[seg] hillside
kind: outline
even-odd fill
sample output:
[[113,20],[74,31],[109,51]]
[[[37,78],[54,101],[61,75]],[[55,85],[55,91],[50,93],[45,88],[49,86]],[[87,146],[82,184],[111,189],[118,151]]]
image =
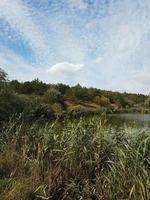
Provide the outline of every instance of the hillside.
[[68,115],[74,117],[85,116],[93,114],[98,114],[103,112],[110,113],[131,112],[150,113],[150,97],[142,94],[138,94],[122,93],[102,90],[95,88],[88,88],[78,85],[71,87],[69,85],[61,84],[47,84],[42,82],[37,79],[30,82],[20,82],[16,80],[9,81],[2,79],[0,86],[0,93],[1,97],[0,102],[0,120],[8,119],[11,115],[19,113],[23,113],[29,117],[27,118],[39,119],[37,118],[52,119],[64,117]]

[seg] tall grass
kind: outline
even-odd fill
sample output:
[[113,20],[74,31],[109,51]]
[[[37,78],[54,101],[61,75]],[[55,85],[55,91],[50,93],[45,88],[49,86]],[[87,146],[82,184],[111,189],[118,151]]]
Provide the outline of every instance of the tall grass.
[[123,200],[127,199],[140,200],[150,200],[150,131],[143,131],[135,128],[131,129],[124,128],[117,131],[114,129],[105,127],[100,119],[96,118],[89,120],[82,119],[78,122],[71,122],[69,121],[40,124],[37,122],[33,124],[28,124],[19,118],[12,119],[2,127],[0,137],[0,200],[40,200],[44,199],[61,200]]

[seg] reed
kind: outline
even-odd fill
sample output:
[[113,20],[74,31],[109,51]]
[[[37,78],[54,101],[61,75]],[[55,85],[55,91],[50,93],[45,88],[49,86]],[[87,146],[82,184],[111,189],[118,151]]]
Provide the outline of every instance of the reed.
[[77,121],[72,121],[66,120],[61,122],[43,123],[36,122],[32,124],[25,123],[21,118],[13,118],[1,128],[0,141],[0,200],[40,200],[44,199],[63,200],[97,200],[121,200],[125,199],[142,200],[146,200],[150,199],[150,132],[141,130],[136,128],[125,128],[118,130],[105,126],[105,124],[100,118],[84,119]]

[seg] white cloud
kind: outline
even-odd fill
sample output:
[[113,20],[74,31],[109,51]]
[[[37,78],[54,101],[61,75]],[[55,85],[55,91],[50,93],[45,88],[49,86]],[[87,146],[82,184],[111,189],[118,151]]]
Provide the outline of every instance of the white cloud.
[[58,76],[60,75],[65,76],[69,76],[74,75],[81,71],[83,69],[84,65],[82,64],[74,64],[66,62],[61,62],[63,63],[58,63],[54,65],[47,70],[48,73],[54,75]]
[[34,53],[38,54],[38,55],[46,51],[47,47],[46,42],[42,34],[39,30],[37,25],[34,21],[33,19],[34,17],[34,12],[29,9],[21,0],[1,0],[0,3],[0,19],[6,20],[12,28],[18,32],[24,39],[27,43],[28,42]]
[[[98,48],[97,55],[93,61],[95,65],[91,64],[91,68],[94,66],[95,78],[99,73],[99,77],[104,77],[105,81],[101,85],[101,81],[97,81],[97,85],[106,89],[121,90],[127,91],[148,93],[150,89],[149,82],[149,77],[144,71],[149,68],[150,58],[149,34],[150,28],[150,5],[148,0],[140,1],[133,1],[127,0],[127,1],[116,3],[115,11],[112,15],[108,15],[100,19],[98,18],[90,21],[85,27],[88,32],[92,31],[96,31],[100,36],[100,40],[97,36],[94,41],[91,37],[89,41],[97,50]],[[101,45],[101,40],[103,42]],[[96,46],[95,40],[97,43]]]
[[59,58],[57,59],[66,60],[72,63],[80,62],[83,63],[86,58],[87,54],[87,48],[86,44],[80,36],[76,36],[75,31],[76,30],[69,25],[64,19],[57,19],[54,17],[52,18],[50,17],[46,19],[47,21],[47,23],[48,31],[50,35],[53,34],[54,39],[55,40],[51,42],[51,44],[53,47],[54,51],[56,51],[55,56],[55,57],[59,56]]
[[74,64],[67,62],[61,62],[63,63],[58,63],[52,66],[46,71],[49,76],[49,78],[50,82],[57,83],[63,83],[72,85],[76,84],[80,82],[80,77],[84,77],[83,76],[84,69],[83,71],[84,65],[82,64]]
[[[138,83],[149,86],[150,84],[150,67],[146,70],[145,70],[142,72],[136,75],[135,75],[134,79],[135,77],[135,81],[137,81],[137,83]],[[148,90],[147,92],[149,92]]]
[[[22,57],[18,55],[11,50],[5,47],[0,45],[0,65],[8,74],[10,79],[17,79],[22,81],[23,80],[32,80],[32,79],[37,77],[39,72],[35,69],[33,65],[29,63]],[[33,77],[33,73],[34,75],[36,77]]]
[[70,4],[74,7],[79,8],[77,9],[83,10],[87,9],[87,4],[82,0],[67,0],[69,4]]

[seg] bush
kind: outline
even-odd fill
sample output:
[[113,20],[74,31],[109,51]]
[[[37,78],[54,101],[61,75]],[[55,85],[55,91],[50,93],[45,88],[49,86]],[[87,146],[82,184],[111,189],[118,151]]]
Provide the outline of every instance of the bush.
[[61,103],[62,103],[63,98],[60,92],[58,92],[60,91],[54,88],[49,88],[51,89],[48,89],[46,93],[45,92],[43,99],[44,97],[44,102],[48,104]]
[[96,114],[100,114],[101,112],[100,107],[99,109],[95,108],[89,108],[79,105],[71,107],[68,111],[68,115],[76,118],[77,116],[77,118],[81,116],[87,116]]
[[60,118],[63,114],[64,112],[61,104],[57,103],[56,103],[51,106],[54,114],[56,118]]
[[1,83],[0,86],[0,121],[8,119],[10,116],[16,113],[20,113],[22,112],[24,108],[24,104],[22,100],[15,94],[8,83]]
[[42,119],[51,120],[49,119],[54,119],[54,113],[50,105],[46,104],[38,104],[40,105],[35,105],[32,109],[29,115],[29,118],[33,120]]

